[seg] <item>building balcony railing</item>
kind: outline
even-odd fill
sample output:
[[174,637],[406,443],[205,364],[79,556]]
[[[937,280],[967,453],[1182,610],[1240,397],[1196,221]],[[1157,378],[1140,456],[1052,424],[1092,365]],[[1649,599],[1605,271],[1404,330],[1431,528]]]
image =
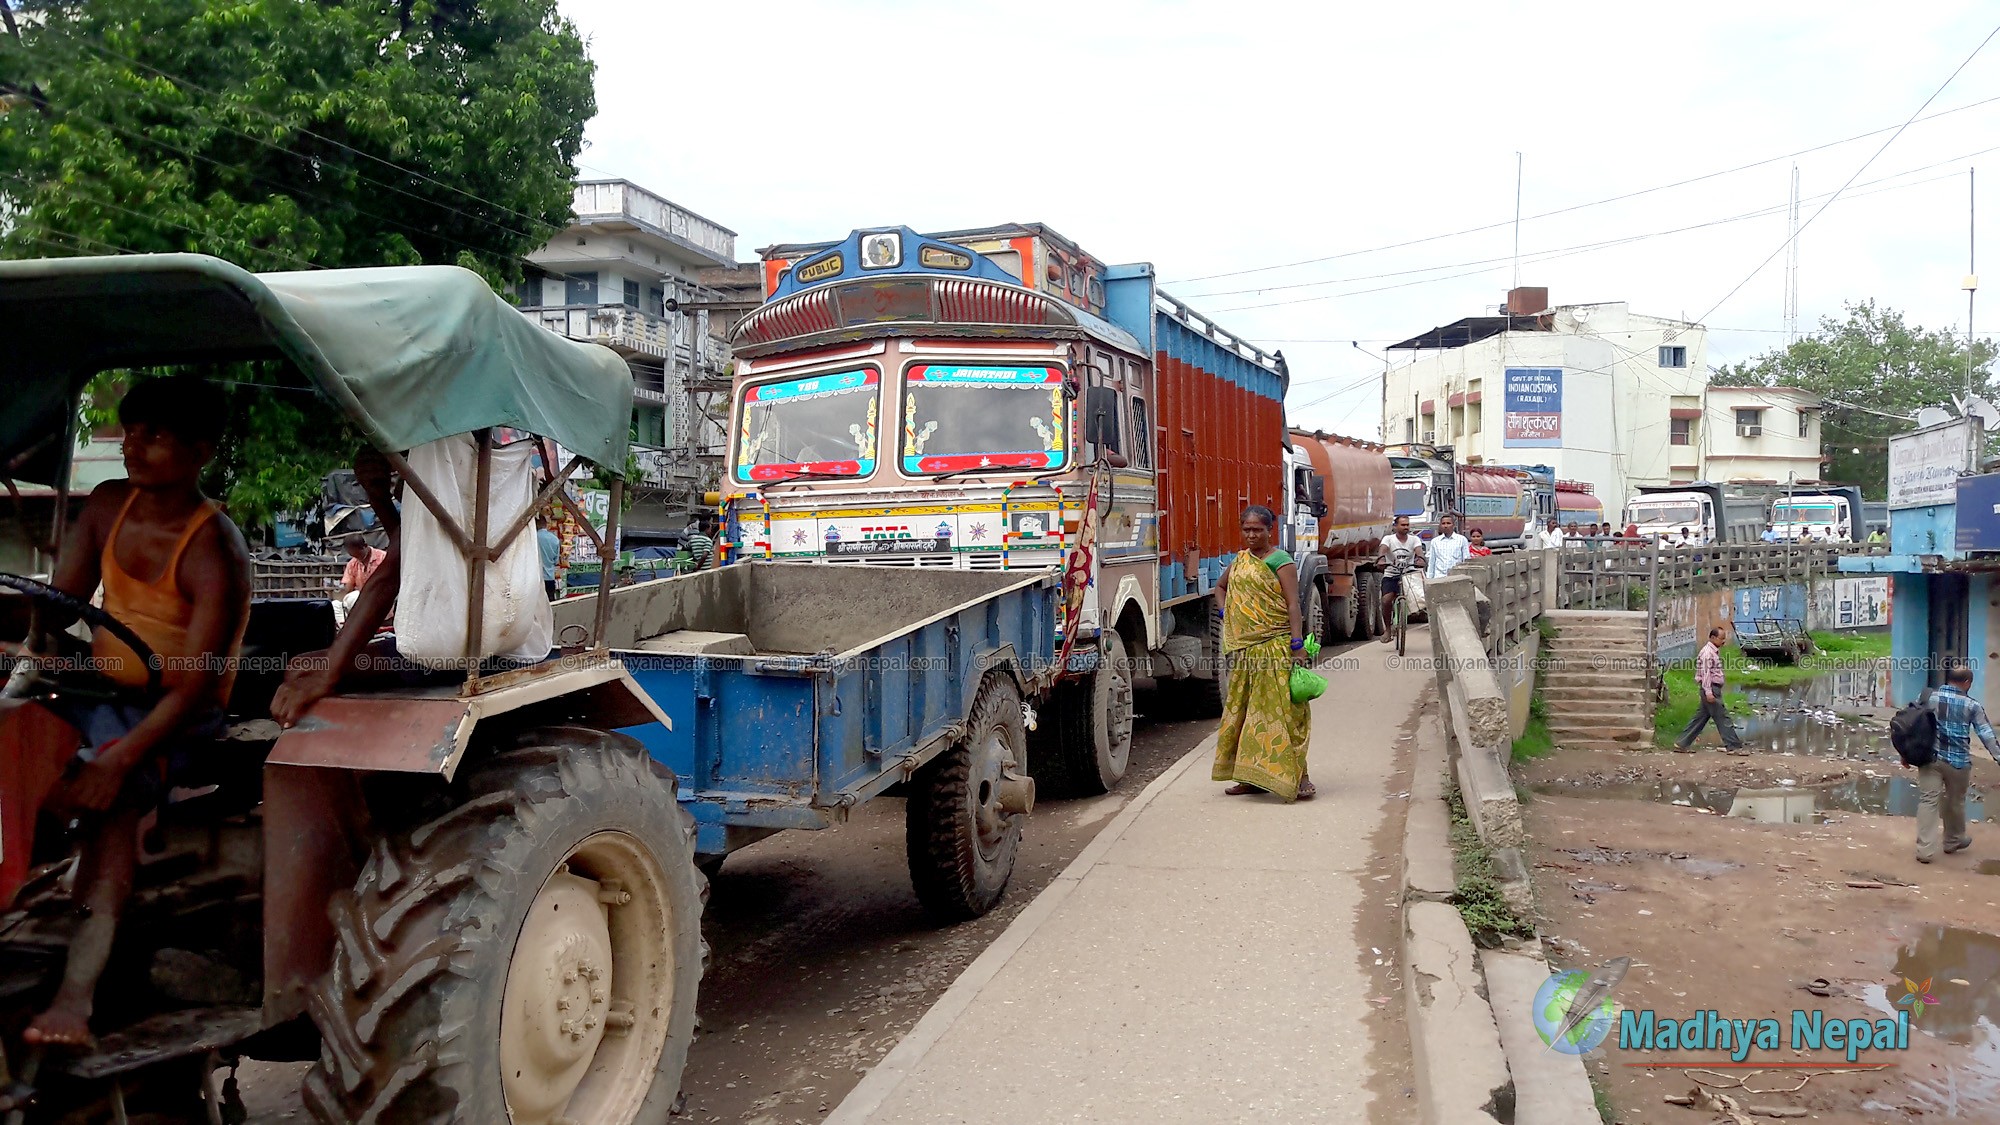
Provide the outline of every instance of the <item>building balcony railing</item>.
[[573,198],[573,208],[579,223],[627,222],[694,247],[713,257],[718,265],[734,265],[734,233],[649,191],[623,180],[589,180],[576,183]]
[[622,304],[595,304],[591,305],[523,306],[520,311],[554,333],[573,339],[600,343],[628,355],[635,354],[657,359],[668,358],[673,348],[673,328],[665,319]]

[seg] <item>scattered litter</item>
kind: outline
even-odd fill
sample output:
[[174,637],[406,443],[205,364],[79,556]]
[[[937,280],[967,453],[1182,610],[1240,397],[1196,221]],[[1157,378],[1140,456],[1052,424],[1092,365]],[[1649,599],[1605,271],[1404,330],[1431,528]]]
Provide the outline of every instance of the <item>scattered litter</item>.
[[1652,911],[1644,909],[1642,909],[1637,912],[1639,916],[1652,916]]
[[1856,889],[1883,889],[1886,884],[1873,880],[1847,880],[1845,886]]

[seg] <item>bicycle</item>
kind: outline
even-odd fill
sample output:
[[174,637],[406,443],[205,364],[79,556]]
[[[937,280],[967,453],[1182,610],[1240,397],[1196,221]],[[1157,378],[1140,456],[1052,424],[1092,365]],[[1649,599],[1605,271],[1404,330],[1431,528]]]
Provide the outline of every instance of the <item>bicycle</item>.
[[1405,655],[1407,634],[1410,614],[1408,599],[1399,592],[1392,603],[1392,617],[1395,640],[1395,650],[1399,657]]

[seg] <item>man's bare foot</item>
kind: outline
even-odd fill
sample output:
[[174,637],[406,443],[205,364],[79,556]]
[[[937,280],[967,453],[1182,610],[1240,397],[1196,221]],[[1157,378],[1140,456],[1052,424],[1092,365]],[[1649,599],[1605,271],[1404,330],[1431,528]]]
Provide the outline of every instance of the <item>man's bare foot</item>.
[[88,1026],[89,1012],[87,1008],[73,1008],[59,1000],[56,1004],[35,1018],[23,1033],[23,1041],[32,1045],[51,1045],[85,1047],[95,1045]]

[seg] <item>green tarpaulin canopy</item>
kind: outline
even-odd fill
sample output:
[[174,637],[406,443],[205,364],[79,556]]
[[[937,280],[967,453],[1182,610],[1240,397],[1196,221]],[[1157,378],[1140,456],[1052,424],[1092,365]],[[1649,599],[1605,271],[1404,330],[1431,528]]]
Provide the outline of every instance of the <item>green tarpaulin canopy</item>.
[[312,380],[379,448],[400,451],[443,437],[501,425],[549,437],[612,472],[622,472],[628,451],[633,381],[624,362],[607,348],[562,338],[531,323],[470,271],[445,265],[252,274],[221,260],[203,255],[167,254],[0,262],[0,476],[53,485],[67,466],[66,422],[90,377],[105,369],[251,360],[285,359]]

